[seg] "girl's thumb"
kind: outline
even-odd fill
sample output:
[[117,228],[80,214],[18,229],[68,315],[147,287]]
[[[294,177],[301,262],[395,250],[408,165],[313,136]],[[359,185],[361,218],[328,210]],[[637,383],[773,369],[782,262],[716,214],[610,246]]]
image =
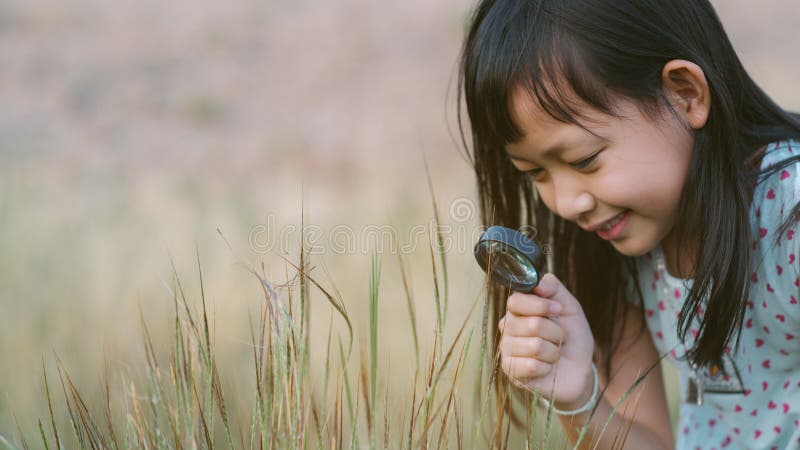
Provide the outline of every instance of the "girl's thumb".
[[562,316],[574,314],[578,311],[582,309],[578,301],[556,276],[551,273],[547,273],[541,279],[539,283],[531,293],[540,297],[550,299],[558,303],[562,306]]
[[546,273],[541,279],[539,283],[532,293],[537,296],[550,299],[558,303],[563,307],[563,311],[567,313],[574,310],[578,304],[577,300],[572,294],[554,274],[550,273]]
[[546,273],[540,280],[538,284],[531,293],[540,297],[547,298],[552,298],[556,300],[555,296],[563,286],[556,276],[551,273]]

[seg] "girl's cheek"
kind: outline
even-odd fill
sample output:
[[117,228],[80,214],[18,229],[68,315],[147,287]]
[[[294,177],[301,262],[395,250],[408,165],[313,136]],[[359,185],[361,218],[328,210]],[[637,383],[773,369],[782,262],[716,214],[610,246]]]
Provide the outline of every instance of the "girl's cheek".
[[557,215],[554,202],[554,194],[552,188],[547,184],[543,184],[542,187],[537,187],[537,191],[540,198],[550,212]]

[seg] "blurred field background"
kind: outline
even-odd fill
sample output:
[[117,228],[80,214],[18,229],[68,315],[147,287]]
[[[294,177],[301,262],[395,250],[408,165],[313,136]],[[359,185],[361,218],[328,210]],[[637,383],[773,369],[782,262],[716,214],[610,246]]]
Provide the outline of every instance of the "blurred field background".
[[[336,227],[348,226],[359,237],[368,226],[394,224],[403,243],[433,216],[422,158],[428,161],[443,222],[453,225],[453,248],[448,253],[450,304],[447,334],[452,336],[481,288],[482,276],[470,252],[477,221],[467,201],[475,196],[473,177],[455,138],[455,66],[470,1],[434,2],[301,1],[119,1],[80,0],[31,2],[0,0],[0,432],[14,435],[13,411],[25,431],[33,431],[37,418],[46,416],[41,365],[54,371],[53,352],[57,353],[81,390],[96,391],[105,355],[122,397],[125,379],[144,370],[139,309],[158,343],[166,339],[171,317],[170,254],[191,295],[198,298],[195,246],[199,249],[208,298],[214,313],[214,336],[227,396],[246,407],[251,399],[248,311],[256,311],[261,300],[258,282],[235,262],[239,257],[256,266],[263,260],[273,282],[287,279],[281,249],[296,260],[299,248],[300,214],[326,236]],[[798,58],[800,3],[787,0],[719,0],[714,2],[750,74],[784,107],[800,111],[800,62]],[[381,374],[392,374],[389,383],[410,385],[413,348],[395,254],[384,251],[380,307]],[[369,244],[358,240],[356,252],[333,252],[327,240],[320,240],[320,252],[312,257],[313,273],[340,289],[362,340],[366,338]],[[433,336],[432,277],[426,235],[408,258],[424,352]],[[320,298],[312,296],[312,340],[323,346],[332,309]],[[288,238],[266,252],[265,239],[275,241],[282,229]],[[252,237],[267,224],[277,233]],[[231,243],[232,253],[215,230],[219,228]]]

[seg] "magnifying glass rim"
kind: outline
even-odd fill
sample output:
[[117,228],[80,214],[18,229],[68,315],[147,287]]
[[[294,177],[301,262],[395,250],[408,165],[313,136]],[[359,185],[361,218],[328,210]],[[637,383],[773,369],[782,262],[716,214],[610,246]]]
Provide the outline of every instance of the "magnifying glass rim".
[[[513,290],[521,292],[530,292],[538,285],[539,279],[539,275],[538,271],[528,256],[513,246],[503,241],[492,239],[486,239],[479,242],[476,246],[476,257],[479,254],[484,257],[478,257],[478,262],[485,272],[490,273],[488,266],[491,256],[486,256],[488,244],[493,243],[497,243],[501,244],[506,248],[528,261],[530,268],[534,271],[535,277],[535,281],[524,282],[516,281],[503,273],[495,270],[491,270],[491,276],[494,281],[509,287]],[[529,269],[522,269],[527,271]]]
[[[485,272],[489,273],[493,280],[510,288],[513,290],[521,292],[530,292],[537,286],[540,279],[540,274],[534,263],[541,253],[536,243],[519,231],[500,226],[494,226],[487,229],[476,244],[474,248],[474,254],[479,264]],[[518,255],[528,261],[536,277],[535,282],[519,282],[508,278],[501,273],[499,274],[493,270],[490,271],[488,266],[490,257],[487,248],[490,243],[498,243],[513,251]],[[532,252],[528,253],[520,249],[508,241],[516,241],[518,238],[522,243],[531,248]],[[503,281],[497,280],[496,276]]]

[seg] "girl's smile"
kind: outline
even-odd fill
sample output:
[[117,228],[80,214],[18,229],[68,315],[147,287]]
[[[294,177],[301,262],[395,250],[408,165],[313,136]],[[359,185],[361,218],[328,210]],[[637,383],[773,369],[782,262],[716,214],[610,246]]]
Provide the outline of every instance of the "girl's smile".
[[661,117],[650,119],[631,102],[620,98],[615,105],[618,118],[587,109],[583,123],[585,129],[578,125],[558,121],[540,109],[535,99],[525,91],[517,89],[512,102],[513,115],[524,135],[519,141],[508,144],[506,150],[516,168],[529,175],[542,201],[552,212],[609,241],[619,252],[629,256],[638,256],[648,252],[664,239],[668,246],[676,211],[687,176],[693,149],[693,134],[665,107],[661,109]]
[[602,239],[611,240],[618,238],[623,231],[630,217],[628,209],[625,212],[618,214],[615,218],[600,225],[591,227],[585,231],[595,231]]

